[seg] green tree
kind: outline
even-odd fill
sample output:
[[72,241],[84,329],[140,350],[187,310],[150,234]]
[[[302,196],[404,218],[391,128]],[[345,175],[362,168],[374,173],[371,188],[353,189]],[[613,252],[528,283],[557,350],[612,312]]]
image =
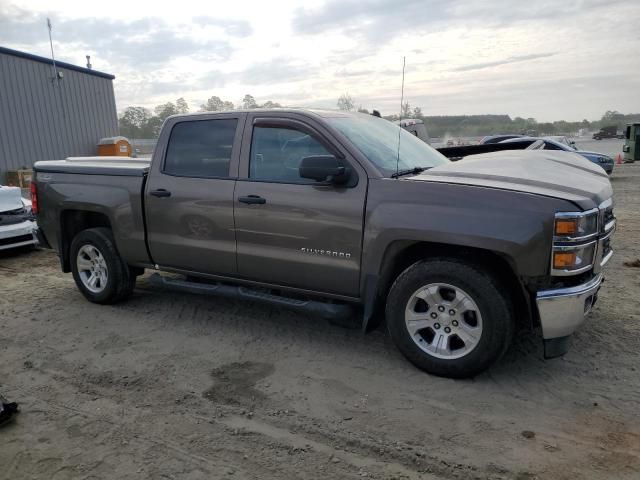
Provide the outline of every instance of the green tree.
[[337,105],[339,110],[348,111],[353,111],[355,108],[354,100],[353,99],[349,94],[350,93],[343,93],[339,98],[337,102]]
[[410,105],[408,101],[406,101],[402,104],[401,111],[401,117],[404,118],[410,118],[411,116],[412,111]]
[[185,114],[189,112],[189,107],[187,103],[183,97],[182,97],[176,100],[176,109],[179,114]]
[[260,108],[281,108],[282,106],[281,104],[269,100],[261,105]]
[[155,107],[154,111],[157,117],[162,121],[163,121],[170,116],[174,115],[179,113],[178,109],[175,104],[171,102],[167,102],[167,103],[159,105]]
[[147,109],[143,107],[138,107],[132,106],[126,108],[119,120],[119,129],[121,134],[129,138],[139,138],[143,137],[143,131],[145,126],[151,117],[151,112]]
[[252,109],[257,108],[259,107],[255,99],[252,95],[248,94],[246,94],[243,99],[242,104],[242,108],[247,109]]
[[201,105],[201,111],[216,111],[233,110],[235,105],[231,102],[221,100],[218,96],[213,96],[208,99],[206,103]]

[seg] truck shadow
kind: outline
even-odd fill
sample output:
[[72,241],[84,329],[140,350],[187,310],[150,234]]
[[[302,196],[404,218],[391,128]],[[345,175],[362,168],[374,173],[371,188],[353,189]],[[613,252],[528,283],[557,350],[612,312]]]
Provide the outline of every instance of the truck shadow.
[[[429,375],[419,370],[406,360],[397,349],[388,334],[384,320],[370,333],[363,334],[360,328],[353,328],[360,323],[361,310],[357,310],[352,320],[341,325],[316,316],[300,314],[278,306],[266,305],[262,303],[165,290],[156,290],[144,277],[138,281],[135,295],[119,307],[128,310],[148,310],[150,302],[163,305],[162,312],[180,311],[178,316],[163,319],[183,329],[185,322],[195,324],[202,335],[220,336],[222,330],[224,335],[241,336],[249,332],[253,340],[271,346],[276,351],[280,350],[287,351],[291,344],[313,343],[322,352],[337,352],[341,346],[353,361],[356,355],[363,355],[354,366],[365,364],[369,365],[382,364],[395,375],[399,374],[422,375],[430,381],[453,381]],[[493,382],[500,377],[512,377],[524,372],[549,368],[555,371],[554,365],[561,365],[562,359],[545,361],[541,339],[529,331],[517,335],[506,355],[487,372],[472,379],[459,380],[455,382]]]

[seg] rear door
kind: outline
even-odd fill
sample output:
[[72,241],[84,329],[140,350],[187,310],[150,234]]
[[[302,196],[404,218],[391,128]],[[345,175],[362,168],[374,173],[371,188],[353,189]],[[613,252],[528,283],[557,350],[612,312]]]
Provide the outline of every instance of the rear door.
[[162,267],[218,275],[232,275],[236,273],[236,253],[233,211],[233,197],[238,168],[240,145],[246,114],[218,114],[199,117],[176,118],[168,120],[158,144],[167,146],[155,152],[145,194],[146,220],[150,253],[154,262]]
[[[364,209],[367,186],[367,174],[347,151],[340,147],[320,123],[312,120],[286,118],[275,115],[250,114],[247,119],[243,144],[239,177],[234,198],[237,246],[238,274],[249,280],[347,296],[358,296]],[[299,162],[306,156],[331,154],[342,158],[343,164],[352,170],[352,183],[345,185],[319,185],[312,180],[301,178],[298,171]]]

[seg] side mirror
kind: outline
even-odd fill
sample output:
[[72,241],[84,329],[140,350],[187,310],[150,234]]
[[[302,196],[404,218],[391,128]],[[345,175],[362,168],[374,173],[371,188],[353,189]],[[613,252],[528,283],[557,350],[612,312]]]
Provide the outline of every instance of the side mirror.
[[304,157],[301,161],[299,167],[299,174],[301,178],[305,178],[312,179],[318,182],[345,183],[349,177],[348,171],[345,167],[341,165],[337,158],[331,155],[319,155],[315,156]]

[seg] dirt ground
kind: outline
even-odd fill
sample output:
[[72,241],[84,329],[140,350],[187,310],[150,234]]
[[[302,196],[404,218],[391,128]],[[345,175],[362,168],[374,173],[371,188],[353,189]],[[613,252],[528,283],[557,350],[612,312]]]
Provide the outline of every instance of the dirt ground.
[[113,307],[89,304],[76,289],[70,275],[60,273],[55,255],[47,250],[0,255],[0,393],[20,403],[22,411],[14,423],[0,430],[0,479],[89,479],[214,479],[218,478],[283,479],[373,478],[378,479],[640,479],[640,269],[623,264],[640,258],[640,165],[619,166],[612,177],[619,225],[613,245],[616,250],[596,310],[574,340],[572,350],[562,359],[543,361],[540,341],[529,335],[520,338],[504,359],[488,372],[472,380],[457,381],[433,377],[418,371],[401,356],[382,329],[366,335],[272,307],[179,293],[154,291],[143,277],[130,301]]

